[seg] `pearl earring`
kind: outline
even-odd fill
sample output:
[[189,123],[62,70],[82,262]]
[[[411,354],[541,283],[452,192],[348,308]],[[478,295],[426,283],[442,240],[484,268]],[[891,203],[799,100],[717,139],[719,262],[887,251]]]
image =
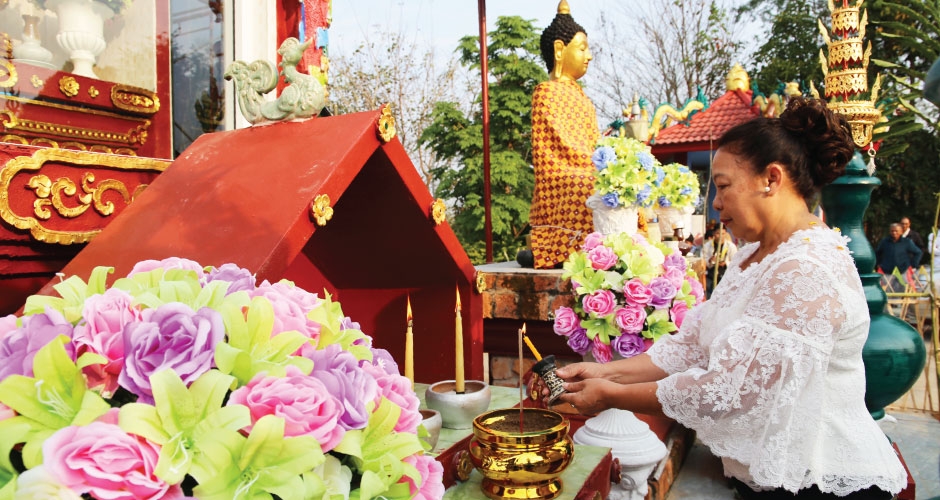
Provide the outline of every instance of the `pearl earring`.
[[766,185],[763,191],[765,192],[763,193],[769,193],[771,191],[771,187]]

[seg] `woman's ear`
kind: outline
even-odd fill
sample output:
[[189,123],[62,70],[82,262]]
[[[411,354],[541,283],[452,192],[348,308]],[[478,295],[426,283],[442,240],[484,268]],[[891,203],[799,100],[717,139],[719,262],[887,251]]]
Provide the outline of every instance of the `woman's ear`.
[[782,181],[786,174],[784,166],[776,162],[773,162],[767,166],[765,172],[768,182],[768,186],[775,190],[779,188]]

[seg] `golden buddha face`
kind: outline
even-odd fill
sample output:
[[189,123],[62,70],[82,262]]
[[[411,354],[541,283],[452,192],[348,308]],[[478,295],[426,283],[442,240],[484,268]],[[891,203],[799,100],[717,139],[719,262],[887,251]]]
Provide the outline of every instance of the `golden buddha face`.
[[593,58],[588,45],[587,35],[582,32],[578,32],[567,45],[561,40],[554,40],[555,64],[552,76],[554,80],[563,79],[577,80],[586,74],[589,63]]

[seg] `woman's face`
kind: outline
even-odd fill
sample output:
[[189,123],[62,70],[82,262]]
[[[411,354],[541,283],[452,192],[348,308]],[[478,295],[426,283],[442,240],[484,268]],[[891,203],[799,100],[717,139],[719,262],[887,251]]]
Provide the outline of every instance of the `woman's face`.
[[756,210],[759,201],[766,195],[763,190],[767,183],[763,178],[755,174],[750,166],[743,158],[720,149],[716,153],[712,167],[712,179],[716,187],[716,193],[712,207],[719,212],[720,221],[736,237],[748,241],[759,241],[764,225],[761,214]]

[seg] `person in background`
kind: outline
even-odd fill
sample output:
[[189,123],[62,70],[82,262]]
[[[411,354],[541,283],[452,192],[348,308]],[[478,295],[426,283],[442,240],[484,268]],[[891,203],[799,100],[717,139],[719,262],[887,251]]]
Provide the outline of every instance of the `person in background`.
[[[922,254],[926,253],[927,247],[923,239],[919,233],[911,228],[911,223],[909,218],[905,216],[901,218],[899,222],[902,228],[902,236],[909,239],[921,250]],[[920,263],[919,259],[913,267],[917,267]]]
[[892,223],[889,227],[889,234],[880,241],[875,251],[878,266],[884,275],[892,276],[895,269],[902,275],[911,267],[917,267],[922,256],[922,252],[910,239],[901,237],[903,229],[900,223]]
[[719,140],[711,174],[717,190],[713,205],[727,229],[747,243],[737,252],[710,299],[688,311],[677,333],[660,337],[644,354],[607,363],[576,363],[557,369],[566,391],[559,399],[587,415],[613,407],[649,414],[662,414],[695,431],[698,438],[721,460],[741,499],[889,500],[907,485],[907,474],[890,442],[865,407],[865,371],[861,353],[871,325],[865,293],[846,239],[809,211],[808,200],[843,173],[856,148],[847,121],[827,108],[824,101],[793,97],[779,118],[761,117],[728,130]]
[[737,251],[737,247],[723,226],[719,226],[710,233],[706,231],[705,240],[703,245],[701,254],[706,266],[706,296],[710,296],[716,284],[722,279],[729,264]]
[[932,259],[932,269],[933,291],[935,300],[940,298],[940,230],[928,235],[928,248],[931,255],[928,259]]

